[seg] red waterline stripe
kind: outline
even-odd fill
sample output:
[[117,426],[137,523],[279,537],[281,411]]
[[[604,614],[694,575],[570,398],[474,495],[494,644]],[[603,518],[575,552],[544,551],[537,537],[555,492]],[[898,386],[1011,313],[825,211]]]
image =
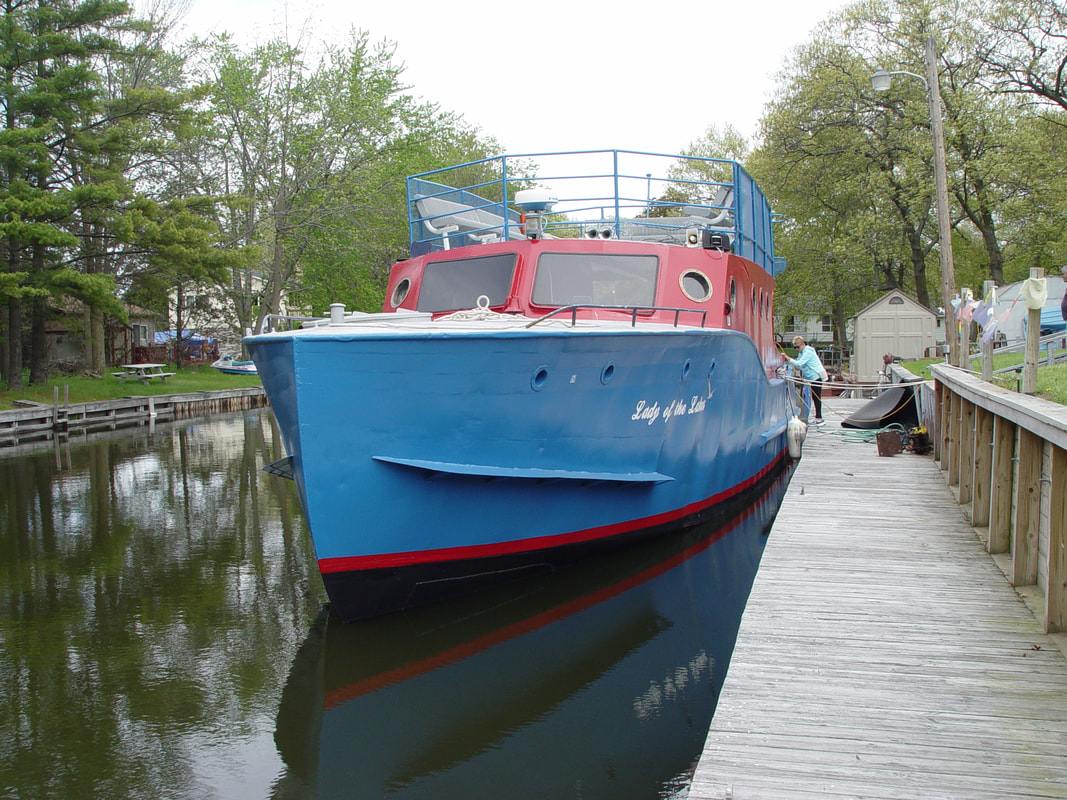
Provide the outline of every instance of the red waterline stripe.
[[321,574],[357,571],[515,554],[598,540],[633,531],[668,523],[685,518],[727,500],[751,487],[774,469],[787,453],[784,448],[767,467],[748,479],[705,500],[693,503],[679,509],[646,518],[562,534],[480,545],[474,545],[399,553],[328,558],[320,559],[318,564]]
[[[692,545],[662,562],[609,586],[542,612],[530,618],[507,625],[493,632],[424,659],[406,664],[351,684],[325,691],[324,708],[328,710],[363,695],[375,692],[387,686],[408,680],[441,667],[470,657],[501,643],[541,628],[622,594],[665,573],[703,551],[726,536],[751,515],[760,498],[753,505],[710,536]],[[768,488],[765,498],[774,486]]]

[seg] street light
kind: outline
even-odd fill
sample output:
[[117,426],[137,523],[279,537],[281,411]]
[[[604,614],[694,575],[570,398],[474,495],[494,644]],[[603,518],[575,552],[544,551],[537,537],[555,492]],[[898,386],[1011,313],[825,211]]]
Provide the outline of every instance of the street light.
[[949,211],[944,139],[939,84],[936,67],[937,59],[935,40],[931,37],[925,41],[925,56],[927,77],[904,71],[887,72],[879,67],[870,77],[874,91],[887,91],[890,87],[893,75],[906,75],[921,80],[927,91],[933,141],[935,180],[935,196],[939,228],[940,259],[942,286],[942,304],[945,309],[945,332],[949,350],[949,362],[955,365],[968,366],[961,351],[957,325],[952,310],[951,302],[955,294],[954,264],[951,243],[951,226]]

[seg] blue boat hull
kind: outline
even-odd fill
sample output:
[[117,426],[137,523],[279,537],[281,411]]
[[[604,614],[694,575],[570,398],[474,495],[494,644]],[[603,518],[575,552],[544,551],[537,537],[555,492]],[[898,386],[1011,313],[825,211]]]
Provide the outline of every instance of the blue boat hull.
[[328,592],[339,616],[348,620],[412,606],[547,569],[597,550],[697,523],[754,488],[788,462],[785,428],[791,413],[786,383],[768,379],[751,338],[728,330],[623,328],[586,330],[544,329],[379,334],[336,332],[261,335],[246,340],[282,430]]
[[[277,785],[299,789],[300,796],[377,798],[398,795],[408,798],[567,797],[602,798],[659,797],[683,795],[695,760],[699,756],[727,670],[741,618],[769,531],[785,490],[788,473],[761,496],[751,496],[743,514],[722,526],[700,526],[646,543],[540,580],[388,619],[343,626],[322,614],[297,655],[279,706],[275,738],[286,768]],[[542,768],[531,770],[531,753]]]

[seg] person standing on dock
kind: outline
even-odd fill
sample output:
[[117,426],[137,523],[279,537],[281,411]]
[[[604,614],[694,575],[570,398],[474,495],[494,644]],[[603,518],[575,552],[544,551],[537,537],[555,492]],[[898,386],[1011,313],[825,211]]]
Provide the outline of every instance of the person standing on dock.
[[788,359],[789,363],[800,370],[801,376],[805,381],[809,381],[810,390],[815,413],[815,418],[809,423],[814,426],[823,425],[821,393],[823,381],[828,379],[828,375],[816,352],[812,346],[806,343],[802,336],[796,335],[793,340],[793,344],[797,351],[797,357]]
[[1064,279],[1065,289],[1064,295],[1061,301],[1061,315],[1066,322],[1067,320],[1067,266],[1061,267],[1061,277]]

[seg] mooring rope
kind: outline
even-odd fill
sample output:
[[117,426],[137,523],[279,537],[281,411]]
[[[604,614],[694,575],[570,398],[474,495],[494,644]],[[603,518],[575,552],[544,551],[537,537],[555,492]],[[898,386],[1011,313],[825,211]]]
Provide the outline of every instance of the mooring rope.
[[[892,384],[887,383],[879,384],[865,384],[861,383],[845,384],[823,381],[812,381],[796,376],[785,376],[785,380],[789,381],[799,386],[809,386],[818,383],[825,387],[833,387],[844,386],[849,388],[858,387],[871,387],[887,389],[903,386],[915,386],[916,382]],[[825,403],[825,397],[823,406],[842,419],[851,419],[861,423],[879,423],[904,409],[909,403],[914,404],[916,401],[914,392],[912,392],[901,406],[895,408],[888,414],[868,419],[858,418],[853,415],[848,417]],[[877,429],[868,429],[875,434],[881,430],[885,430],[889,428],[881,428]],[[890,428],[898,423],[890,423]],[[848,429],[858,431],[863,429]],[[918,413],[916,409],[916,418],[918,418]]]
[[492,311],[489,306],[490,300],[486,295],[481,295],[476,299],[476,308],[460,310],[438,318],[437,322],[446,321],[475,321],[498,320],[514,320],[516,315]]

